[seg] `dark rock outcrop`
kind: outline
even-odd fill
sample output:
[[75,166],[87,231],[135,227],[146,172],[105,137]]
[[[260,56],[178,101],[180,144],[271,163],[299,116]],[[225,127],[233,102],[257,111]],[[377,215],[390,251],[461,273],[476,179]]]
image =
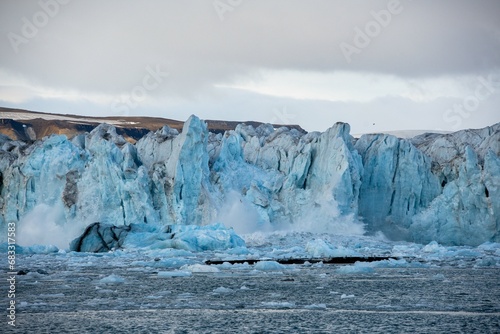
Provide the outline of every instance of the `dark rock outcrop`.
[[93,253],[107,252],[111,250],[120,248],[126,236],[131,231],[131,226],[115,226],[107,224],[102,224],[97,222],[88,226],[83,234],[79,237],[73,240],[70,245],[70,250],[80,252],[95,252]]

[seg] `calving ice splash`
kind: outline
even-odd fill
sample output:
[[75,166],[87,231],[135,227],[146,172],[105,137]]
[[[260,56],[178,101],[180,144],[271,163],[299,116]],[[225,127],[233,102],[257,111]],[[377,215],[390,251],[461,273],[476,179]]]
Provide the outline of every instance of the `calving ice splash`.
[[[102,124],[89,133],[69,139],[64,136],[53,135],[30,144],[1,137],[0,166],[2,181],[0,212],[0,225],[5,232],[8,223],[17,223],[18,243],[27,251],[56,251],[60,249],[99,252],[123,249],[174,249],[192,252],[233,249],[235,255],[249,254],[248,246],[264,246],[271,238],[289,252],[289,256],[316,254],[321,249],[331,248],[331,254],[339,253],[337,242],[307,244],[319,234],[358,239],[373,244],[373,250],[391,240],[427,244],[432,241],[449,246],[474,245],[500,241],[500,157],[500,124],[478,130],[465,130],[450,134],[426,134],[407,140],[384,134],[372,134],[356,139],[351,136],[349,124],[337,123],[323,133],[303,133],[295,129],[275,128],[268,124],[256,128],[243,124],[223,134],[209,132],[205,123],[194,115],[185,122],[181,133],[166,126],[132,144],[119,135],[113,126]],[[289,248],[301,239],[296,255]],[[346,254],[360,253],[350,245]]]

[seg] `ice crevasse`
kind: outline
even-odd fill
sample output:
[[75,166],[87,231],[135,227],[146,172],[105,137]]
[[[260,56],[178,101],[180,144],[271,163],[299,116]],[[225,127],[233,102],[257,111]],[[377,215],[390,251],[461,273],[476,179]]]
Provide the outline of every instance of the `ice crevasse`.
[[[196,116],[190,116],[180,133],[166,126],[145,136],[133,145],[117,134],[113,126],[102,124],[89,133],[69,139],[64,136],[53,135],[31,144],[0,137],[0,227],[5,231],[9,222],[16,222],[18,229],[39,227],[41,234],[63,227],[73,238],[94,222],[117,227],[147,225],[163,226],[186,225],[204,226],[221,221],[228,227],[239,223],[256,229],[285,224],[337,233],[345,226],[364,224],[367,234],[381,231],[390,238],[426,243],[432,241],[450,245],[478,245],[486,241],[500,242],[500,123],[480,130],[465,130],[449,134],[425,134],[407,140],[384,134],[368,134],[356,139],[349,134],[349,124],[337,123],[323,133],[304,133],[284,127],[276,128],[268,124],[257,127],[241,124],[234,130],[219,134],[209,132],[205,123]],[[226,235],[228,248],[242,245],[231,235]],[[207,229],[222,235],[218,226]]]

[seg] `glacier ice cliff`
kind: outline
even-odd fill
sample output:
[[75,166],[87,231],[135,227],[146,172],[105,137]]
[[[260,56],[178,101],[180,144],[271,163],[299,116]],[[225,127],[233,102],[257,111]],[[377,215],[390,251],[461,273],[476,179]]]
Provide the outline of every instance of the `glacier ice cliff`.
[[[276,129],[269,125],[252,126],[243,124],[223,134],[210,133],[202,120],[192,115],[179,132],[166,126],[132,144],[116,133],[114,126],[102,124],[89,133],[68,139],[64,136],[53,135],[30,144],[0,136],[0,227],[5,230],[8,222],[17,222],[20,240],[32,230],[32,225],[44,226],[49,233],[56,235],[71,231],[70,235],[63,235],[66,244],[86,230],[88,242],[79,246],[103,250],[121,246],[129,238],[129,228],[149,225],[178,226],[187,225],[208,226],[216,221],[238,230],[243,225],[262,230],[284,226],[335,233],[363,232],[363,223],[368,234],[381,231],[390,238],[427,243],[431,241],[452,245],[476,245],[489,241],[500,242],[500,123],[480,130],[465,130],[450,134],[426,134],[407,140],[384,134],[367,134],[358,139],[351,137],[349,124],[337,123],[323,133],[304,133],[284,127]],[[105,245],[96,244],[98,235],[108,238]],[[113,228],[123,237],[113,238]],[[54,214],[35,214],[46,212],[49,207]]]

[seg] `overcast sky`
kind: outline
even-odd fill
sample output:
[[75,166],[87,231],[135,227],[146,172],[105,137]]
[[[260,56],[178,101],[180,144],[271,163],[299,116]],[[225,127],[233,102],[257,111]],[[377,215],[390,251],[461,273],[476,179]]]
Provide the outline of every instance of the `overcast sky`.
[[204,119],[247,120],[299,124],[307,130],[324,130],[338,121],[350,122],[353,133],[412,129],[449,130],[484,127],[500,121],[500,1],[426,1],[238,0],[142,1],[120,0],[43,0],[39,1],[0,1],[0,105],[48,112],[106,116],[137,115],[158,116],[183,120],[193,113]]

